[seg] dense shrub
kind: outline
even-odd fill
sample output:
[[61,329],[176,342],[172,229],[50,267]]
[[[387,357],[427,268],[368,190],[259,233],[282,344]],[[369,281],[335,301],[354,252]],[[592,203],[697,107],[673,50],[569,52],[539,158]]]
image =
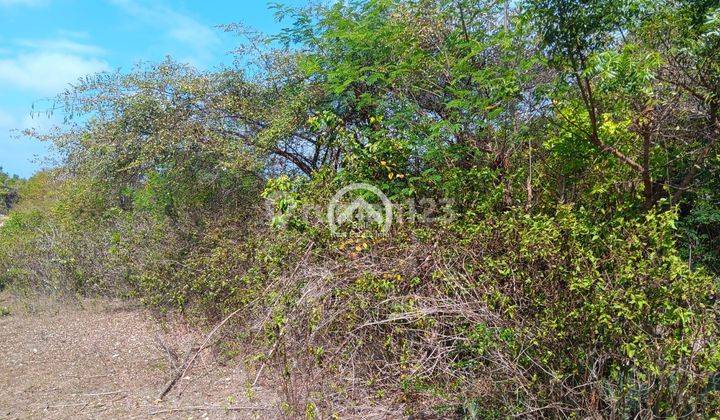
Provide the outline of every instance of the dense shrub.
[[[520,415],[635,417],[644,413],[698,415],[711,415],[720,395],[712,385],[719,362],[715,279],[702,271],[692,271],[678,255],[674,241],[676,216],[672,213],[652,213],[638,221],[618,219],[601,224],[569,207],[559,207],[553,216],[529,216],[517,211],[470,224],[394,231],[391,237],[353,236],[322,245],[322,237],[312,244],[322,247],[301,262],[298,273],[288,264],[285,278],[274,281],[280,297],[258,304],[258,310],[272,314],[269,341],[282,340],[287,359],[299,361],[283,368],[298,383],[321,383],[324,388],[305,390],[315,406],[332,411],[346,392],[364,395],[359,383],[370,383],[377,395],[411,403],[414,411],[459,410],[465,414],[484,417]],[[327,370],[339,373],[325,382]]]

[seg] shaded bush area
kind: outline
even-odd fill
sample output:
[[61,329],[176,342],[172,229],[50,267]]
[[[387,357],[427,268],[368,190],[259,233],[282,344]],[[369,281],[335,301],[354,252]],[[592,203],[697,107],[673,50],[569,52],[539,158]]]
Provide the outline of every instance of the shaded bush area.
[[[720,359],[717,304],[719,247],[718,145],[719,11],[713,4],[692,2],[530,1],[504,4],[444,0],[421,2],[380,0],[278,11],[289,23],[282,33],[268,38],[233,25],[226,28],[248,38],[235,67],[205,73],[169,60],[128,73],[91,76],[56,100],[71,122],[59,134],[28,133],[53,143],[65,157],[63,167],[36,175],[19,187],[20,201],[0,231],[0,283],[61,294],[96,294],[139,299],[158,310],[182,310],[191,320],[218,321],[239,309],[222,344],[227,350],[242,344],[261,374],[274,373],[283,380],[288,413],[293,416],[345,415],[385,406],[388,413],[482,418],[523,417],[711,417],[720,405],[717,370]],[[331,233],[324,213],[335,192],[355,181],[375,185],[399,206],[389,233],[358,221]],[[430,221],[398,216],[430,202],[443,203],[432,211],[454,216]]]
[[19,199],[18,193],[18,189],[22,181],[19,177],[15,176],[12,177],[3,172],[2,168],[0,168],[0,215],[6,215],[10,209]]

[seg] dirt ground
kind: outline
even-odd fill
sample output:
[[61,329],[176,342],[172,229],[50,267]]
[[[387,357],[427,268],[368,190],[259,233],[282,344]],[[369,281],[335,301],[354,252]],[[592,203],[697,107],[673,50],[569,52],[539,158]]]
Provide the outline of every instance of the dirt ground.
[[254,376],[241,365],[220,363],[220,358],[210,350],[201,351],[193,365],[161,401],[159,396],[187,358],[191,348],[199,346],[204,336],[179,322],[158,321],[146,310],[126,303],[95,301],[72,305],[55,303],[21,303],[0,297],[0,418],[282,418],[280,398],[272,390],[251,386]]

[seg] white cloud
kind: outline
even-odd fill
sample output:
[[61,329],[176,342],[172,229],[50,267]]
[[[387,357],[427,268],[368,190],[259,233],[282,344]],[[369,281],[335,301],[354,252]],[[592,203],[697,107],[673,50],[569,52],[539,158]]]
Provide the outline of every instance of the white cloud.
[[185,16],[177,15],[168,31],[168,35],[172,38],[180,42],[199,50],[213,47],[220,44],[220,40],[216,32],[194,20]]
[[198,21],[191,17],[161,5],[147,5],[135,0],[108,0],[113,4],[119,7],[130,15],[151,25],[159,25],[163,28],[165,36],[192,49],[194,55],[207,58],[211,50],[221,45],[221,40],[216,30]]
[[42,39],[40,40],[18,40],[17,43],[20,46],[48,51],[63,52],[75,54],[100,55],[105,54],[105,50],[97,46],[78,42],[66,39]]
[[16,50],[12,53],[6,49],[0,52],[0,84],[4,85],[9,88],[28,90],[35,94],[54,95],[66,89],[70,83],[76,82],[81,77],[99,72],[109,70],[107,62],[96,57],[105,53],[103,49],[97,46],[72,40],[66,36],[61,37],[35,40],[24,39],[13,41]]
[[21,54],[8,59],[0,59],[0,83],[16,88],[31,90],[40,94],[51,95],[61,92],[71,83],[86,75],[108,70],[109,66],[106,62],[93,58],[86,58],[81,56],[59,52],[38,51],[26,54]]

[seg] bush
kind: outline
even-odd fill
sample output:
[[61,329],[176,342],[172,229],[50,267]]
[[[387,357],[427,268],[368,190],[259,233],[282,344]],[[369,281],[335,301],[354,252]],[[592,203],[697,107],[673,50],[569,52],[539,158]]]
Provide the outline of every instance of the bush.
[[376,393],[397,402],[411,401],[414,413],[446,407],[501,416],[514,415],[587,416],[632,417],[645,412],[672,414],[710,413],[720,394],[710,386],[719,362],[715,279],[700,271],[691,271],[674,249],[674,213],[650,214],[642,221],[615,220],[600,226],[567,207],[560,207],[554,216],[534,216],[514,212],[470,225],[456,226],[450,231],[395,231],[391,238],[354,238],[318,251],[316,260],[302,263],[294,282],[286,277],[276,281],[278,299],[258,305],[274,315],[267,331],[280,331],[285,356],[296,363],[286,374],[297,375],[294,382],[322,383],[323,388],[308,390],[306,396],[317,406],[332,412],[334,402],[327,397],[342,388],[351,393],[356,380],[371,384]]

